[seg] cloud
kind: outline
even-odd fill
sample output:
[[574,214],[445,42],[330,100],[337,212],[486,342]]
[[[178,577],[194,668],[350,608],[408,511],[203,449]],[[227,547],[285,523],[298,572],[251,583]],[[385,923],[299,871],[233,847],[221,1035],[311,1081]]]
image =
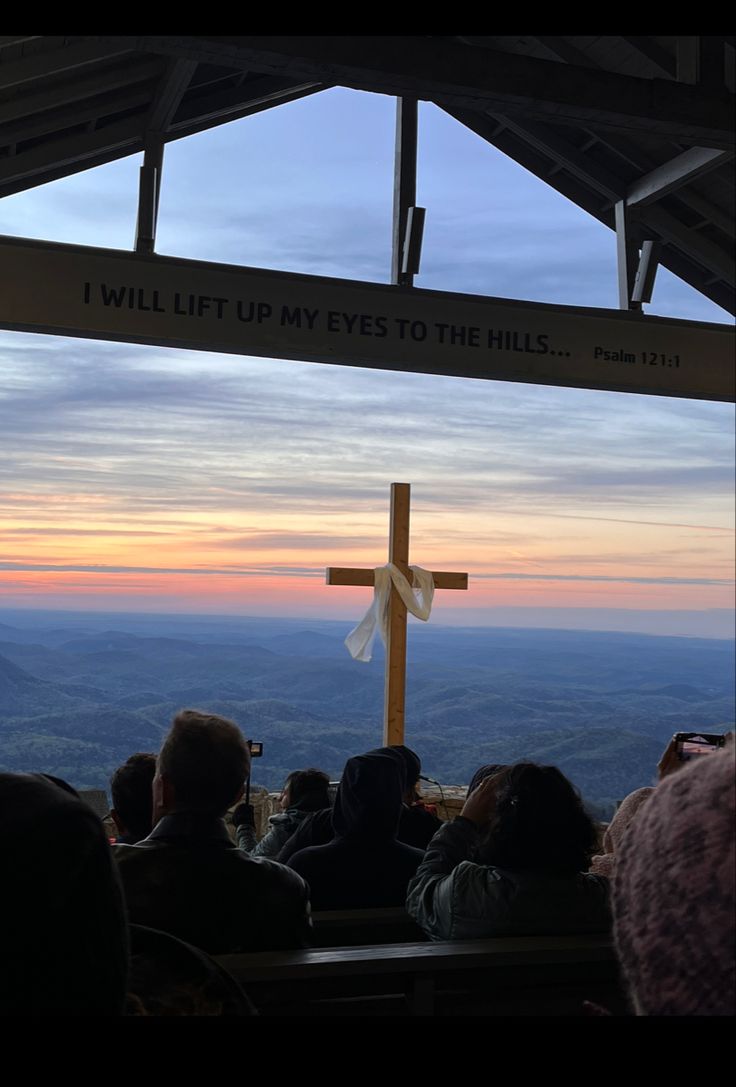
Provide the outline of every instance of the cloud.
[[[174,575],[207,576],[261,577],[266,576],[322,578],[324,574],[324,567],[255,564],[249,568],[232,565],[216,567],[199,566],[187,567],[164,567],[97,564],[59,564],[0,561],[0,570],[19,572],[80,572],[100,574],[153,574],[165,577]],[[718,578],[582,574],[527,573],[511,571],[473,571],[471,579],[547,582],[600,582],[663,585],[687,585],[730,586],[735,584],[734,579]]]
[[107,574],[152,574],[164,577],[173,575],[204,576],[262,577],[266,576],[297,577],[324,577],[324,568],[260,565],[249,568],[226,566],[219,568],[202,566],[186,567],[166,567],[96,564],[71,564],[29,563],[6,561],[0,561],[0,570],[16,572],[65,572]]
[[644,577],[628,575],[572,574],[551,574],[508,572],[490,572],[480,573],[474,572],[472,578],[496,580],[574,582],[601,582],[664,585],[699,585],[730,586],[736,584],[734,579],[659,576],[655,577]]
[[0,539],[5,537],[9,538],[32,539],[42,536],[65,537],[89,536],[94,537],[136,537],[171,536],[176,534],[169,531],[142,529],[131,530],[98,528],[90,529],[59,527],[34,527],[32,530],[28,528],[3,528],[0,532]]
[[294,550],[328,550],[362,548],[379,544],[384,547],[385,541],[376,536],[349,536],[338,532],[327,534],[290,532],[280,533],[255,533],[249,536],[237,536],[208,543],[208,547],[229,548],[240,548],[248,550],[277,550],[281,549]]

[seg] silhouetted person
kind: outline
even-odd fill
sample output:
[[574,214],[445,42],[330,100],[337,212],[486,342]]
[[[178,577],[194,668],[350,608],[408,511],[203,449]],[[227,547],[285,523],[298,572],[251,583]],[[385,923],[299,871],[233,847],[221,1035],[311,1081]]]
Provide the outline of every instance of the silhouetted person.
[[256,841],[253,806],[240,803],[232,814],[231,820],[236,829],[237,844],[252,856],[276,858],[281,849],[309,814],[329,807],[329,777],[317,768],[293,771],[288,775],[279,800],[282,811],[269,819],[269,829],[260,841]]
[[432,939],[470,939],[490,936],[598,932],[610,928],[607,880],[586,872],[597,841],[596,829],[572,785],[557,768],[519,762],[485,778],[466,801],[460,816],[440,829],[428,847],[422,863],[409,888],[406,905],[408,912]]
[[[415,848],[424,849],[442,823],[438,817],[416,805],[416,789],[421,769],[419,758],[412,750],[402,745],[396,745],[371,750],[368,754],[382,754],[394,760],[399,767],[402,777],[402,799],[397,836],[397,840]],[[332,820],[332,809],[327,807],[305,818],[295,832],[282,847],[276,858],[280,863],[287,863],[298,851],[313,846],[326,844],[335,838]]]
[[128,935],[122,892],[102,821],[68,784],[41,775],[0,773],[0,854],[3,860],[4,881],[0,898],[0,1015],[119,1015],[123,1013],[128,965]]
[[308,946],[311,929],[307,886],[300,877],[272,861],[254,859],[233,844],[223,819],[224,812],[241,798],[250,768],[249,749],[238,727],[224,718],[187,709],[178,714],[160,752],[153,787],[153,832],[136,845],[115,847],[131,922],[166,931],[212,954],[229,952]]
[[112,809],[110,813],[118,832],[117,844],[134,844],[149,835],[152,829],[152,787],[156,769],[156,755],[152,753],[136,753],[129,757],[127,761],[116,770],[111,780]]
[[422,852],[398,841],[396,836],[401,810],[405,779],[399,761],[382,753],[370,752],[347,760],[337,794],[332,815],[335,838],[326,845],[313,847],[296,853],[289,862],[289,867],[300,873],[309,883],[313,908],[320,910],[403,906],[407,885],[422,858]]

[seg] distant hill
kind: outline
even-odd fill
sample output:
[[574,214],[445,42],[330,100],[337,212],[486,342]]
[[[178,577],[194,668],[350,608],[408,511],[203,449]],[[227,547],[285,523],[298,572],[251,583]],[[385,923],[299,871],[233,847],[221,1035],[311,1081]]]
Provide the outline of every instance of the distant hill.
[[[192,619],[191,631],[159,629],[129,616],[122,631],[91,615],[22,629],[0,622],[0,768],[52,772],[83,788],[106,788],[113,769],[135,750],[157,750],[175,711],[189,705],[234,718],[249,737],[265,742],[264,758],[253,764],[255,783],[278,789],[287,773],[298,766],[315,765],[337,778],[348,756],[380,744],[383,697],[382,648],[369,665],[351,661],[343,645],[347,624],[320,623],[309,629],[293,620]],[[660,752],[674,731],[694,729],[721,732],[734,725],[734,642],[587,632],[414,626],[410,632],[406,742],[420,753],[426,774],[449,784],[465,784],[480,763],[527,759],[559,765],[601,814],[632,789],[652,782]]]

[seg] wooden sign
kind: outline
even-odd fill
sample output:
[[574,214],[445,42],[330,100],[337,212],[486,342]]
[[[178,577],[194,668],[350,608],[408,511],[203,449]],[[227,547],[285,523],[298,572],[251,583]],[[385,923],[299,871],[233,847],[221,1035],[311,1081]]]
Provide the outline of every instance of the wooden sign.
[[0,327],[14,330],[412,372],[728,401],[734,400],[734,331],[729,326],[644,316],[638,313],[532,303],[367,283],[14,238],[0,236]]

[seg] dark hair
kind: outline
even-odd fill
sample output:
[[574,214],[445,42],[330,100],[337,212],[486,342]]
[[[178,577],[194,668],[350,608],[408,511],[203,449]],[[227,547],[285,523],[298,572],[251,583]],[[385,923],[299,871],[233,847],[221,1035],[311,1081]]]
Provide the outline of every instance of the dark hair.
[[287,776],[284,786],[284,792],[288,789],[289,797],[289,808],[296,808],[303,811],[316,811],[330,806],[329,787],[329,778],[327,774],[315,768],[309,768],[302,770],[293,771]]
[[250,754],[245,740],[237,725],[223,717],[194,710],[182,710],[175,718],[158,757],[158,772],[169,780],[174,789],[176,808],[221,815],[232,804],[250,771]]
[[156,769],[156,755],[152,753],[139,753],[134,754],[114,772],[111,783],[112,804],[127,832],[132,836],[140,840],[148,836],[152,828],[152,784]]
[[494,775],[507,768],[508,764],[483,764],[474,773],[468,786],[467,797],[481,784],[489,777]]
[[496,778],[495,808],[478,854],[479,862],[509,869],[543,871],[560,875],[571,875],[587,869],[597,842],[596,826],[585,810],[578,792],[557,767],[518,762],[501,771]]
[[6,1015],[45,1016],[120,1015],[123,1010],[128,969],[128,930],[122,887],[101,820],[67,783],[40,775],[4,773],[0,773],[0,850],[8,875],[0,900],[0,1019]]

